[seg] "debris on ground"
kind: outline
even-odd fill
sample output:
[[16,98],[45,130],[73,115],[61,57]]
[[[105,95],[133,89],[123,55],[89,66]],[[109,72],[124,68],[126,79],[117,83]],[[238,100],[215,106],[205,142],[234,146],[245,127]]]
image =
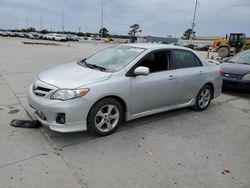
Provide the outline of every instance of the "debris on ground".
[[41,125],[39,121],[35,120],[21,120],[13,119],[10,124],[10,125],[14,127],[25,128],[37,128],[41,127]]
[[59,151],[54,151],[53,153],[58,156],[60,156],[61,155]]
[[224,172],[228,173],[232,173],[231,172],[228,168],[224,168]]
[[55,148],[54,149],[54,150],[59,151],[63,151],[63,148],[57,147]]
[[222,174],[231,173],[231,170],[227,168],[224,168],[222,172],[221,171]]
[[149,155],[153,155],[153,153],[151,151],[147,150],[146,149],[145,154]]

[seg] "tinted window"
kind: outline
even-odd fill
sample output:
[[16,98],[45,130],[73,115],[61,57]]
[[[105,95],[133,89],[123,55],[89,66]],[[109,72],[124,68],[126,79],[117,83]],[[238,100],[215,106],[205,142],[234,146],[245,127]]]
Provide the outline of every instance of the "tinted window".
[[201,62],[196,55],[194,55],[195,57],[196,66],[202,66],[202,63]]
[[175,62],[175,68],[179,69],[182,68],[188,68],[190,67],[201,66],[201,64],[197,57],[192,53],[187,51],[181,50],[174,50]]
[[137,67],[140,66],[148,67],[150,69],[150,73],[162,71],[169,70],[171,65],[170,62],[170,52],[166,51],[156,51],[158,52],[154,52],[148,55],[141,61]]

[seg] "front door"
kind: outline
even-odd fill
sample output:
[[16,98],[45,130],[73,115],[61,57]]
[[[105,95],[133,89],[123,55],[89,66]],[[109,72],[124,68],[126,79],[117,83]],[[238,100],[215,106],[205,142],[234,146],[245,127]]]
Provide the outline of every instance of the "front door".
[[135,114],[156,109],[161,107],[165,107],[171,105],[174,101],[175,92],[176,86],[176,78],[171,69],[171,60],[170,51],[164,50],[153,52],[145,56],[140,63],[136,67],[142,66],[150,68],[150,74],[147,76],[135,76],[131,77],[131,108],[132,114]]

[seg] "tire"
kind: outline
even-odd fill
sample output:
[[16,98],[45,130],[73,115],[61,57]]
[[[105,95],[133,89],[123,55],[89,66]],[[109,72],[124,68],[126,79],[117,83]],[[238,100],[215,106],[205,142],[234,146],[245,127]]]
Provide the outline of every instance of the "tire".
[[218,51],[218,55],[223,58],[230,56],[229,55],[229,48],[227,47],[220,47]]
[[110,134],[114,132],[119,126],[122,123],[123,119],[123,109],[121,104],[116,100],[112,98],[105,98],[96,103],[91,109],[88,116],[87,121],[87,129],[92,135],[99,136],[105,136]]
[[212,99],[212,90],[210,86],[206,85],[202,87],[198,93],[196,97],[195,105],[193,107],[194,110],[198,111],[202,111],[206,109],[210,104]]

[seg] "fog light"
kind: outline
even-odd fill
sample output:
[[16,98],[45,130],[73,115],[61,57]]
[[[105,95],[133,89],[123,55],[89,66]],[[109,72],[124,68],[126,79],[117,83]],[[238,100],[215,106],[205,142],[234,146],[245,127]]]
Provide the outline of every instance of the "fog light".
[[35,112],[41,119],[46,121],[46,118],[44,114],[40,111],[37,111]]
[[56,121],[58,124],[65,124],[65,113],[59,113],[57,116]]

